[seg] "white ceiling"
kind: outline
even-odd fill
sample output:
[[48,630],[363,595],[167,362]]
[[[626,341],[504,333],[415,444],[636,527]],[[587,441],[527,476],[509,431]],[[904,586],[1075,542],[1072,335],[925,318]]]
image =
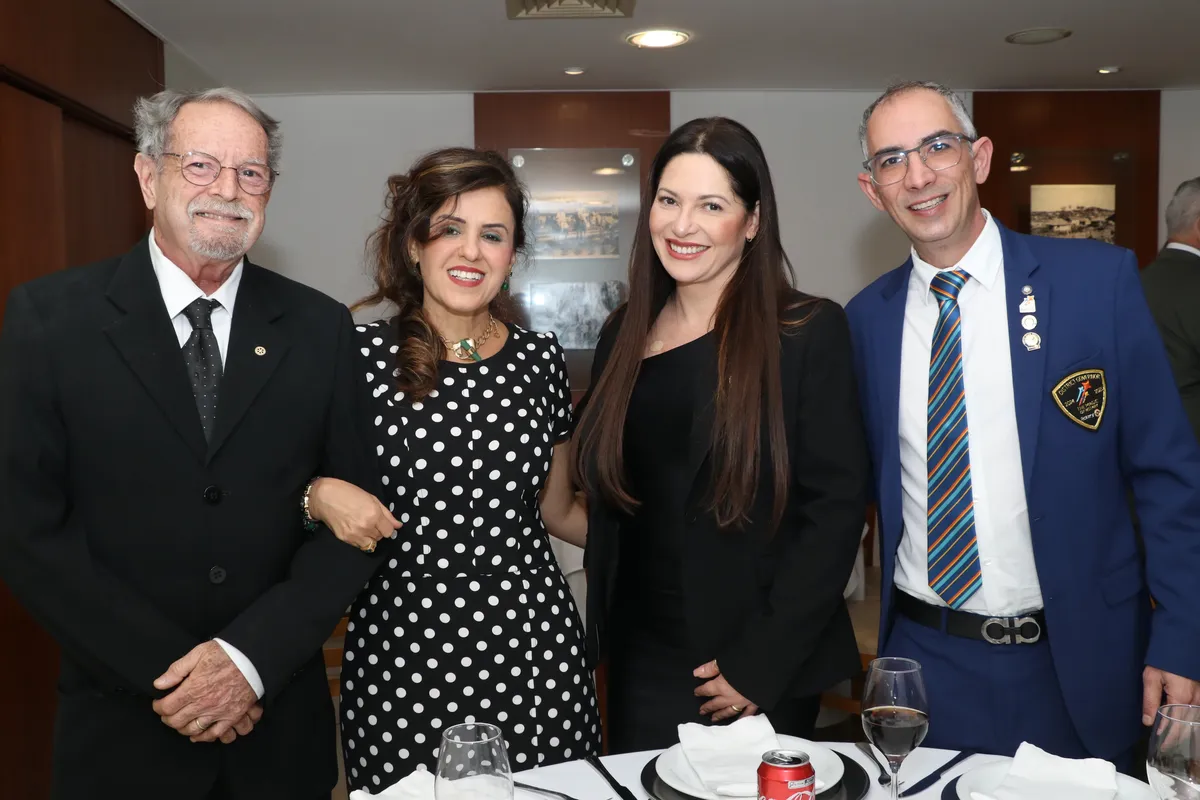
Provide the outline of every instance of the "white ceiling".
[[[673,0],[638,0],[632,20],[507,20],[503,0],[113,0],[219,80],[254,93],[330,93],[334,92],[648,89],[788,89],[877,90],[896,78],[936,79],[962,89],[1038,89],[1163,88],[1200,86],[1200,3],[1196,0]],[[664,51],[636,50],[623,42],[625,34],[651,26],[686,29],[694,39],[682,48]],[[1063,42],[1041,46],[1006,45],[1005,34],[1039,26],[1069,27],[1075,34]],[[1095,69],[1113,63],[1125,68],[1118,76],[1099,76]],[[586,75],[570,78],[561,71],[570,65],[587,67]]]

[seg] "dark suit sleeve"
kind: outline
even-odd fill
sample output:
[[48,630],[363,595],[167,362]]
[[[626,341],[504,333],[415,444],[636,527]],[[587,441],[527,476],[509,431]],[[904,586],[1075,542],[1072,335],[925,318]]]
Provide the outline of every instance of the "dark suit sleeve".
[[168,619],[151,603],[90,556],[86,526],[69,495],[69,430],[61,415],[52,368],[53,357],[38,310],[24,287],[18,287],[9,295],[0,342],[0,521],[0,573],[17,598],[60,644],[66,656],[88,671],[102,687],[149,695],[160,695],[151,684],[169,665],[200,642]]
[[[312,659],[371,575],[395,543],[384,539],[374,554],[367,554],[338,540],[324,525],[301,544],[293,558],[287,578],[269,590],[218,635],[246,654],[263,680],[266,701],[274,698],[290,681],[296,671]],[[365,393],[356,381],[357,360],[352,344],[353,321],[344,308],[338,326],[338,357],[332,401],[327,420],[322,475],[346,480],[380,497],[380,488],[375,459],[366,445],[365,426],[367,417]],[[297,525],[301,524],[301,510],[297,505]]]
[[1133,254],[1128,253],[1119,275],[1115,296],[1116,347],[1119,371],[1112,388],[1120,405],[1118,418],[1122,468],[1132,488],[1145,545],[1148,583],[1157,604],[1152,619],[1147,665],[1200,681],[1200,596],[1195,589],[1200,570],[1200,451],[1183,410],[1162,342],[1143,295]]
[[792,475],[790,504],[799,510],[776,531],[776,566],[766,609],[748,618],[741,636],[717,656],[720,670],[731,685],[754,703],[769,710],[779,701],[799,667],[822,643],[819,637],[843,602],[843,594],[855,560],[865,520],[868,461],[854,373],[848,325],[842,308],[826,301],[809,320],[799,382],[799,401],[793,450],[789,453]]

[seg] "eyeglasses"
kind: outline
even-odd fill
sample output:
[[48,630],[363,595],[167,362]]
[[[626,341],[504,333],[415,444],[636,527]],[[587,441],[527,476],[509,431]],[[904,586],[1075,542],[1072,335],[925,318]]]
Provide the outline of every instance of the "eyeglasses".
[[894,184],[904,179],[908,170],[909,154],[916,153],[929,169],[939,171],[951,168],[959,164],[964,152],[970,153],[972,140],[964,134],[957,133],[940,136],[924,143],[918,147],[904,151],[890,151],[881,153],[866,161],[862,165],[876,185],[883,186]]
[[198,151],[191,151],[182,154],[166,152],[161,155],[179,158],[181,173],[188,182],[198,186],[207,186],[214,183],[224,169],[234,170],[239,186],[248,194],[255,195],[264,194],[270,190],[279,173],[263,164],[248,162],[235,167],[224,166],[213,156]]

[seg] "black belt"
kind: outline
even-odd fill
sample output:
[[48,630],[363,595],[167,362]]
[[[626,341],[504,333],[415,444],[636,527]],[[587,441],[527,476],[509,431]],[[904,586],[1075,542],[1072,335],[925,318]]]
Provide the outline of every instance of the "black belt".
[[895,608],[902,614],[918,624],[964,638],[984,641],[994,644],[1032,644],[1046,639],[1046,626],[1044,612],[1040,610],[1010,617],[981,615],[928,604],[902,591],[895,591]]

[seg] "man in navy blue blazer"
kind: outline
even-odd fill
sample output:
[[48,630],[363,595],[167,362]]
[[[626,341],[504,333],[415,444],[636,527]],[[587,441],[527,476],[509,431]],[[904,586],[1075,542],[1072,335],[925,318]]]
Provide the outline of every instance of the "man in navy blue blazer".
[[[981,207],[977,188],[988,176],[993,146],[977,133],[959,97],[938,84],[908,83],[892,87],[865,111],[860,132],[865,160],[858,184],[875,207],[888,213],[913,243],[910,259],[863,290],[848,306],[880,518],[883,578],[880,653],[921,661],[929,694],[930,730],[926,745],[1011,755],[1023,740],[1065,757],[1097,756],[1129,767],[1133,746],[1161,703],[1200,703],[1200,450],[1188,424],[1159,334],[1145,302],[1133,253],[1100,242],[1036,237],[1008,231]],[[1133,496],[1142,534],[1135,533],[1128,497]]]

